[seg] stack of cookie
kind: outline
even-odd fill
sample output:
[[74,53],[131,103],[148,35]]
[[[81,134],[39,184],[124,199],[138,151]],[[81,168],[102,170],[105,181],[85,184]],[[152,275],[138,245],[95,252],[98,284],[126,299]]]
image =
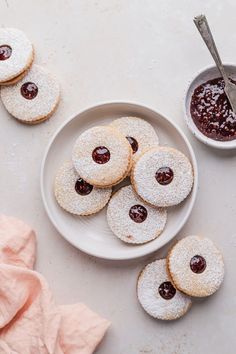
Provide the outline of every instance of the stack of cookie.
[[137,294],[141,305],[148,314],[155,318],[165,320],[173,320],[182,317],[190,309],[193,297],[206,297],[211,295],[219,289],[224,277],[224,265],[223,258],[220,252],[210,239],[197,236],[190,236],[181,240],[170,250],[166,259],[157,260],[149,264],[143,269],[138,278],[137,287]]
[[55,110],[59,102],[60,92],[59,86],[56,80],[46,71],[41,67],[37,65],[33,65],[34,55],[34,50],[32,44],[23,32],[17,29],[11,28],[2,28],[0,31],[0,75],[1,97],[3,103],[8,112],[18,120],[27,124],[37,124],[49,118]]
[[[167,217],[167,208],[181,203],[191,191],[193,183],[193,170],[188,158],[179,151],[172,148],[159,146],[159,139],[153,127],[145,120],[135,117],[123,117],[115,120],[108,126],[99,126],[88,129],[79,136],[73,148],[71,161],[64,162],[56,175],[55,184],[55,195],[59,204],[64,210],[77,215],[88,215],[98,212],[108,203],[107,214],[107,221],[114,234],[121,240],[130,244],[141,244],[151,241],[160,235],[166,225]],[[124,187],[120,187],[112,196],[112,188],[123,181],[126,177],[130,177],[129,184]]]

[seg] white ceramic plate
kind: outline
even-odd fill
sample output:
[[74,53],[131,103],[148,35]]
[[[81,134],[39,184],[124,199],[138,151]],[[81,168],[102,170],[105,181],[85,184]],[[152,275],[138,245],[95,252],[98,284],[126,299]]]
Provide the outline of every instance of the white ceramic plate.
[[[231,149],[236,148],[236,139],[229,141],[217,141],[210,138],[201,133],[201,132],[197,127],[194,122],[191,116],[190,108],[191,100],[194,90],[200,85],[207,81],[221,76],[216,66],[210,66],[205,68],[199,72],[195,76],[190,82],[187,88],[184,101],[185,119],[188,126],[193,135],[202,142],[206,144],[215,148],[226,149]],[[236,66],[229,64],[224,64],[224,67],[229,77],[236,80]]]
[[[189,142],[180,129],[167,119],[160,114],[148,108],[135,104],[118,102],[120,103],[110,103],[104,104],[90,108],[80,113],[63,124],[53,137],[47,149],[42,163],[41,174],[41,191],[44,204],[48,215],[51,221],[62,236],[73,245],[79,249],[91,255],[105,259],[120,260],[125,260],[140,257],[148,254],[159,249],[172,239],[178,233],[185,223],[189,216],[196,198],[198,179],[197,165],[194,153]],[[106,208],[96,215],[80,217],[71,215],[60,208],[57,203],[54,196],[53,189],[55,173],[63,161],[70,159],[72,148],[77,137],[85,130],[93,126],[100,125],[104,125],[121,116],[138,116],[143,118],[150,122],[157,131],[160,138],[161,145],[166,145],[174,147],[180,150],[190,158],[194,169],[195,181],[191,195],[180,205],[169,209],[167,225],[163,233],[155,240],[143,245],[128,245],[119,240],[110,230],[106,221]]]

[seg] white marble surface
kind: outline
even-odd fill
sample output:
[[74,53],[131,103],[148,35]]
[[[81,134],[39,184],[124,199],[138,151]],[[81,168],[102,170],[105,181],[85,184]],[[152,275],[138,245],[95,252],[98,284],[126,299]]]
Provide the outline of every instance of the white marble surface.
[[[36,0],[0,0],[0,26],[12,26],[24,30],[34,43],[36,51],[36,62],[44,65],[58,76],[62,87],[62,101],[57,112],[49,122],[35,127],[29,127],[19,124],[7,114],[1,104],[0,111],[1,128],[0,133],[0,206],[2,212],[20,217],[34,226],[38,236],[38,252],[37,269],[44,274],[49,281],[59,303],[82,301],[101,314],[111,320],[112,326],[97,352],[99,354],[212,354],[235,354],[236,283],[235,279],[236,257],[236,231],[235,227],[236,199],[235,179],[236,171],[236,152],[219,152],[202,145],[192,137],[185,126],[183,119],[182,101],[187,82],[195,72],[212,62],[192,22],[193,16],[203,12],[207,15],[221,53],[226,62],[236,62],[236,39],[235,22],[236,4],[234,0],[178,0]],[[218,293],[210,299],[196,302],[188,315],[181,320],[170,323],[155,321],[146,315],[136,301],[135,286],[137,274],[148,259],[129,263],[117,264],[91,258],[66,243],[55,230],[48,219],[42,204],[39,185],[39,171],[44,149],[56,128],[71,115],[91,105],[112,100],[129,100],[144,104],[158,110],[179,124],[190,138],[199,162],[200,184],[197,201],[189,221],[178,237],[194,233],[206,235],[215,240],[224,254],[227,272],[224,284]],[[167,248],[157,253],[156,258],[165,255]]]

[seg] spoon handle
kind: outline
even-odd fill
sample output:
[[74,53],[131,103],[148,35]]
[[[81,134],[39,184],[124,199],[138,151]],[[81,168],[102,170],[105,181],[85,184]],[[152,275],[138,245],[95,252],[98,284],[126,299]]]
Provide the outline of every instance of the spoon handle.
[[199,15],[194,18],[194,22],[203,39],[209,50],[226,84],[229,81],[217,49],[214,39],[209,26],[206,18],[205,15]]

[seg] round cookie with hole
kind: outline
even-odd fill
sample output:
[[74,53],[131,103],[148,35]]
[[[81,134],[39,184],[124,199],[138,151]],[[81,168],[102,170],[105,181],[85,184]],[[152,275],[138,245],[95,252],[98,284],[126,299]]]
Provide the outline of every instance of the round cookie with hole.
[[116,119],[109,125],[120,131],[121,134],[124,135],[129,142],[132,148],[133,154],[132,158],[134,162],[145,150],[146,150],[152,147],[159,145],[159,139],[157,134],[153,127],[148,122],[143,119],[136,117],[124,117]]
[[131,244],[142,244],[150,241],[158,237],[161,233],[166,225],[167,217],[166,209],[162,208],[155,208],[145,203],[135,194],[131,185],[119,189],[112,197],[108,205],[107,212],[107,216],[108,224],[115,235],[124,242]]
[[33,65],[26,75],[15,85],[7,86],[1,88],[1,98],[4,105],[8,112],[19,121],[26,124],[36,124],[48,119],[54,112],[59,102],[60,94],[60,89],[57,80],[50,74],[41,67],[37,65]]
[[33,47],[31,43],[27,37],[24,32],[14,28],[1,28],[0,31],[0,85],[8,85],[20,80],[24,76],[31,65],[33,61],[34,56],[34,52]]
[[112,190],[111,188],[105,189],[99,189],[93,186],[86,182],[79,176],[75,170],[71,161],[67,161],[62,164],[58,171],[56,175],[54,187],[54,192],[56,199],[58,203],[63,209],[72,214],[79,215],[90,215],[98,212],[105,207],[109,200],[111,196]]
[[157,319],[164,320],[175,320],[185,315],[190,308],[192,303],[191,298],[177,290],[173,284],[166,270],[166,259],[160,259],[148,264],[141,272],[138,278],[137,285],[137,294],[139,302],[145,311],[151,316]]
[[193,168],[188,158],[181,152],[173,148],[167,147],[157,147],[150,149],[141,155],[137,161],[135,162],[131,172],[131,181],[135,191],[145,202],[157,207],[168,207],[176,205],[182,202],[190,193],[194,182]]
[[211,295],[219,289],[224,277],[224,263],[222,255],[216,246],[210,239],[198,236],[188,236],[178,242],[170,251],[167,258],[167,264],[169,273],[173,282],[177,288],[189,296],[204,297]]
[[102,188],[110,187],[119,183],[127,176],[130,170],[132,151],[131,147],[127,139],[116,130],[108,126],[96,126],[98,127],[93,127],[83,132],[78,138],[74,146],[72,154],[72,158],[74,166],[78,173],[84,180],[93,185]]

